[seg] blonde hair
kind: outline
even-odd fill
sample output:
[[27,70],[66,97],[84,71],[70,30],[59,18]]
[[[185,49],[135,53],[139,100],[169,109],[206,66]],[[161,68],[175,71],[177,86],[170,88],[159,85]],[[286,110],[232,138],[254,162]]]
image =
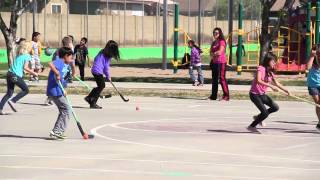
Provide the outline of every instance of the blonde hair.
[[30,53],[32,49],[32,45],[30,41],[22,41],[24,42],[20,42],[22,43],[18,45],[16,52],[16,56],[23,55],[21,54],[26,54]]

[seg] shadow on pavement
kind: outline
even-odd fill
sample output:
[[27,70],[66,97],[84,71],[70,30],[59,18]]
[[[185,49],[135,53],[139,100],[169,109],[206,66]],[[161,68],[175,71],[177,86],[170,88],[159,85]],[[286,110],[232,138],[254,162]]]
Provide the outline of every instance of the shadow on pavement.
[[22,102],[18,102],[19,104],[28,105],[41,106],[48,106],[48,105],[41,103],[30,103]]
[[274,122],[288,124],[295,124],[308,125],[317,125],[314,123],[300,122],[296,122],[286,121],[272,121]]
[[189,97],[178,97],[170,96],[172,97],[168,96],[170,97],[160,97],[162,98],[166,98],[179,99],[183,99],[196,100],[200,100],[204,101],[204,100],[208,101],[208,98],[203,98]]
[[286,133],[293,133],[308,134],[320,134],[320,132],[316,130],[298,130],[294,131],[286,131]]
[[[244,131],[238,131],[224,130],[218,130],[210,129],[206,131],[210,132],[223,133],[238,134],[251,134],[254,132]],[[256,134],[258,133],[253,133]]]
[[4,134],[2,135],[0,135],[0,138],[14,138],[29,139],[36,139],[49,140],[53,140],[52,138],[46,137],[29,136],[16,135],[12,135]]

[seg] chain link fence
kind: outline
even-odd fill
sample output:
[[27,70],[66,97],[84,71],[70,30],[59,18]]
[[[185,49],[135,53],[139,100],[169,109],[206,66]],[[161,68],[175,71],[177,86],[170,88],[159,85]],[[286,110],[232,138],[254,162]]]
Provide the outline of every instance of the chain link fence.
[[[42,41],[46,44],[52,47],[58,47],[63,36],[68,35],[73,35],[78,42],[82,36],[89,38],[89,47],[101,47],[110,39],[117,41],[123,47],[130,47],[161,46],[162,40],[163,18],[163,0],[38,0],[35,9],[35,30],[42,34]],[[214,27],[221,27],[226,35],[228,31],[228,0],[201,0],[201,24],[202,44],[210,43],[212,39],[212,31]],[[173,45],[174,21],[174,3],[179,3],[180,7],[179,24],[179,28],[188,33],[190,37],[197,41],[199,6],[198,0],[168,0],[169,5],[168,16],[168,41],[169,45]],[[249,31],[260,25],[260,4],[255,0],[244,0],[245,13],[244,22],[244,31]],[[26,13],[19,19],[18,26],[18,36],[30,39],[33,29],[33,23],[32,8]],[[234,0],[234,12],[233,16],[234,22],[234,29],[237,29],[237,9],[239,0]],[[2,12],[3,18],[9,23],[10,16],[10,12]],[[4,41],[2,36],[0,36],[1,46],[4,46]]]

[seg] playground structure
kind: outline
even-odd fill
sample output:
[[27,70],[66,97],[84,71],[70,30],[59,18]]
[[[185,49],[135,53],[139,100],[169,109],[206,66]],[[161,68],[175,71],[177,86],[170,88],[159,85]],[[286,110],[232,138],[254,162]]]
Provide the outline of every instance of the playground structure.
[[[290,72],[303,73],[307,71],[306,66],[307,61],[313,46],[320,43],[320,1],[309,1],[307,5],[294,11],[293,15],[289,15],[288,26],[280,26],[277,36],[273,42],[271,51],[278,56],[277,65],[277,72]],[[226,38],[229,45],[227,48],[227,55],[229,60],[228,64],[231,66],[236,66],[237,74],[241,74],[242,70],[248,70],[259,65],[260,53],[260,40],[261,28],[257,27],[251,31],[244,32],[242,28],[242,20],[243,8],[241,2],[239,5],[239,14],[238,25],[239,29],[231,32]],[[178,24],[175,24],[175,33],[183,32],[184,38],[185,53],[188,53],[187,41],[191,39],[187,33],[178,28]],[[175,68],[181,65],[176,56],[172,62]],[[203,48],[204,56],[210,56],[210,48]],[[245,57],[242,53],[242,48],[244,47],[246,53]],[[238,38],[236,43],[232,40],[237,36]],[[274,26],[269,26],[269,31],[271,31]],[[236,63],[233,62],[234,55],[236,58]]]

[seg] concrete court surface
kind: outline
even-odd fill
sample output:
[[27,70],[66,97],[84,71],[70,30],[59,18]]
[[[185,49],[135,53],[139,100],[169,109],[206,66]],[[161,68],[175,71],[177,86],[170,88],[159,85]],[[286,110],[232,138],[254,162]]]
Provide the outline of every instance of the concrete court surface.
[[[16,106],[20,112],[6,116],[0,116],[0,179],[37,179],[41,180],[54,179],[77,179],[142,180],[207,180],[211,179],[224,180],[240,180],[244,179],[253,180],[320,180],[320,132],[315,129],[316,119],[313,106],[299,102],[278,102],[281,110],[268,118],[266,127],[260,128],[261,134],[248,133],[245,127],[252,121],[252,116],[259,111],[248,101],[236,101],[224,102],[190,99],[158,98],[130,97],[130,102],[126,103],[116,96],[98,102],[105,108],[101,110],[89,110],[82,96],[71,96],[74,107],[85,130],[94,134],[95,138],[91,140],[83,140],[72,118],[67,133],[69,139],[62,141],[46,140],[57,116],[57,110],[55,106],[41,106],[46,96],[40,95],[28,95]],[[9,106],[5,109],[10,112]],[[136,105],[140,108],[137,112]]]

